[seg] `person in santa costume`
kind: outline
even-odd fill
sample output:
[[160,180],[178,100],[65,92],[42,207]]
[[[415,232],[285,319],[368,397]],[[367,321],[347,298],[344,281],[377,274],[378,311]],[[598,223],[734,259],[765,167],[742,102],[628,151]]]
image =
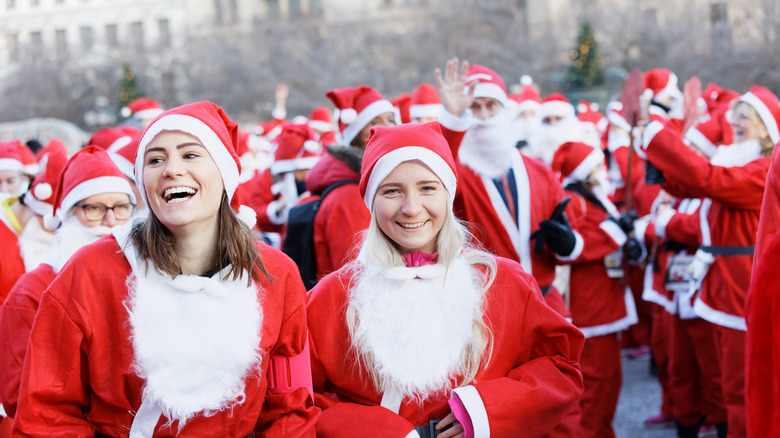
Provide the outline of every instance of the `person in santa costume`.
[[[552,171],[540,161],[523,155],[518,151],[511,133],[510,115],[505,106],[508,99],[503,82],[495,72],[483,66],[475,65],[470,68],[466,60],[461,67],[459,60],[455,58],[447,62],[445,77],[438,69],[436,74],[444,109],[439,119],[443,134],[451,146],[461,180],[455,199],[454,209],[458,217],[469,222],[470,230],[488,251],[519,262],[524,270],[535,277],[547,302],[562,314],[567,315],[568,311],[559,292],[553,285],[556,264],[575,260],[582,253],[583,240],[575,230],[576,222],[569,223],[564,214],[550,220],[557,206],[565,197],[559,181]],[[538,239],[545,243],[532,246]]]
[[317,403],[324,410],[317,424],[318,437],[433,437],[438,430],[440,438],[542,436],[554,427],[582,393],[582,381],[577,361],[583,341],[579,331],[546,304],[533,278],[517,262],[474,249],[465,226],[455,218],[452,208],[460,172],[436,122],[373,128],[365,154],[359,189],[372,217],[357,259],[319,282],[310,293],[308,305],[313,377]]
[[393,105],[376,90],[368,85],[353,88],[341,88],[328,91],[326,95],[334,104],[339,111],[339,125],[343,144],[333,144],[326,149],[327,153],[310,171],[305,180],[306,187],[311,193],[320,194],[335,183],[344,183],[334,188],[322,202],[315,219],[314,228],[314,240],[318,279],[338,269],[349,261],[354,255],[353,249],[358,242],[359,233],[368,227],[370,214],[363,204],[356,184],[360,177],[362,157],[371,126],[392,126],[396,123]]
[[44,293],[32,327],[24,363],[13,433],[29,436],[218,436],[312,437],[319,410],[313,405],[308,355],[304,288],[292,261],[278,251],[254,241],[249,227],[254,224],[252,210],[241,204],[236,192],[241,167],[236,153],[237,127],[218,106],[210,102],[197,102],[169,110],[154,120],[144,132],[136,159],[136,182],[151,211],[147,219],[137,218],[73,255]]
[[575,108],[562,94],[554,93],[545,97],[540,105],[538,113],[540,123],[528,140],[528,148],[522,152],[532,157],[539,159],[549,167],[554,153],[562,143],[574,141],[585,141],[586,137],[583,123],[576,117]]
[[12,287],[25,270],[24,262],[20,252],[18,237],[24,229],[21,220],[23,206],[19,203],[19,197],[27,190],[27,179],[22,173],[23,164],[20,152],[21,142],[14,140],[12,141],[0,141],[0,240],[3,244],[4,251],[0,251],[0,303],[2,303]]
[[539,114],[542,100],[538,89],[534,83],[532,77],[528,75],[523,75],[520,80],[522,89],[516,94],[509,94],[510,104],[514,116],[512,120],[512,131],[517,141],[516,148],[523,148],[528,146],[528,142],[540,125],[541,121]]
[[123,117],[127,118],[142,129],[146,128],[149,124],[153,120],[163,112],[164,110],[160,103],[154,99],[146,97],[142,97],[134,100],[126,106],[122,108],[120,112]]
[[641,153],[664,174],[668,191],[679,197],[696,197],[712,199],[709,208],[701,213],[702,241],[690,268],[694,280],[701,281],[701,292],[694,304],[696,314],[714,324],[723,381],[722,385],[728,419],[728,437],[744,437],[746,428],[745,409],[745,295],[749,284],[760,211],[772,149],[780,139],[780,103],[776,95],[761,86],[755,86],[734,102],[732,118],[734,145],[720,146],[709,161],[684,145],[679,127],[672,122],[665,125],[657,121],[650,122],[644,129]]
[[315,131],[317,141],[321,143],[324,148],[338,141],[337,136],[334,128],[332,111],[328,107],[320,106],[311,110],[309,119],[307,125]]
[[119,169],[112,163],[107,153],[94,145],[81,150],[59,168],[54,167],[57,156],[51,156],[46,169],[40,176],[52,172],[57,182],[47,182],[49,178],[34,182],[33,189],[40,196],[47,192],[56,191],[49,202],[37,201],[50,207],[44,218],[46,225],[56,229],[54,242],[50,250],[44,255],[45,261],[22,276],[11,290],[0,314],[0,389],[0,397],[7,413],[13,418],[16,411],[18,392],[24,358],[31,327],[43,293],[69,258],[80,248],[110,234],[114,228],[126,223],[133,214],[135,198],[130,186]]
[[623,275],[623,252],[626,251],[630,260],[638,262],[642,255],[642,245],[619,225],[620,213],[608,197],[609,184],[602,150],[579,142],[567,142],[560,146],[553,156],[552,169],[560,174],[566,193],[572,197],[573,213],[578,220],[578,231],[583,236],[584,246],[582,254],[571,267],[569,304],[573,323],[584,333],[586,340],[580,361],[586,390],[580,400],[582,413],[578,437],[615,437],[612,424],[621,387],[621,366],[619,332],[637,322],[634,296],[622,286],[620,279]]
[[417,123],[424,123],[433,121],[437,121],[442,106],[437,89],[431,83],[422,83],[413,90],[411,97],[411,105],[409,108],[409,114],[412,122]]

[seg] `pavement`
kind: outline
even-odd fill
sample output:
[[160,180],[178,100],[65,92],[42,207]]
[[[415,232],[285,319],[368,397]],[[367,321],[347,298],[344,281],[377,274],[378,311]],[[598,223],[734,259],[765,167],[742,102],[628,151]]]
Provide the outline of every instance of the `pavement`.
[[659,413],[661,396],[661,388],[656,377],[650,374],[650,359],[638,360],[631,360],[624,356],[622,360],[623,372],[623,384],[613,424],[613,428],[617,438],[676,438],[676,429],[664,429],[648,430],[643,427],[643,420]]

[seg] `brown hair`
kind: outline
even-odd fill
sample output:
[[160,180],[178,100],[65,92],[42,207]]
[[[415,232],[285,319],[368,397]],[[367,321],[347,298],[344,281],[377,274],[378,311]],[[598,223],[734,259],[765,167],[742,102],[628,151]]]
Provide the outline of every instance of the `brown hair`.
[[[252,279],[259,280],[261,273],[269,279],[273,279],[264,266],[257,249],[255,241],[248,226],[240,221],[230,206],[225,191],[223,195],[218,214],[218,237],[217,248],[212,260],[209,264],[207,270],[221,269],[227,266],[232,266],[223,279],[231,278],[235,280],[239,279],[245,269],[251,274],[247,284],[250,284]],[[140,257],[149,260],[157,271],[168,274],[174,277],[182,273],[175,243],[175,237],[171,232],[156,216],[151,208],[147,220],[135,226],[131,233],[131,237]]]

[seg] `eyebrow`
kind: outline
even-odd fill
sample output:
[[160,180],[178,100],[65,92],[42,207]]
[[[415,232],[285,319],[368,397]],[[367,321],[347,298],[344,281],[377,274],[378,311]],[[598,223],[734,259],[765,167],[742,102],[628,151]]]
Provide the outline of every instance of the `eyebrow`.
[[[204,148],[205,150],[205,146],[199,143],[193,142],[186,142],[188,143],[183,143],[176,146],[177,150],[180,149],[187,147],[194,146],[199,146]],[[147,149],[144,155],[145,155],[151,152],[165,152],[165,148],[161,147],[154,147]]]
[[[440,181],[436,180],[426,180],[424,181],[418,181],[417,180],[416,185],[423,185],[438,184],[442,184]],[[391,182],[380,185],[378,188],[379,189],[386,187],[391,187],[400,186],[403,184],[400,182]]]

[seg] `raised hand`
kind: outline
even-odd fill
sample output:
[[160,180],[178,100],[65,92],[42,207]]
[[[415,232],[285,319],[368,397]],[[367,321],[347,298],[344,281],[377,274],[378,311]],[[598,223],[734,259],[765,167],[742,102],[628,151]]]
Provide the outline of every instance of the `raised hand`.
[[439,67],[435,70],[435,74],[439,90],[440,99],[444,108],[450,113],[457,116],[461,116],[471,105],[474,99],[473,95],[476,81],[468,85],[468,88],[464,94],[464,89],[467,85],[466,80],[469,67],[469,62],[465,60],[461,63],[456,56],[447,61],[444,77]]

